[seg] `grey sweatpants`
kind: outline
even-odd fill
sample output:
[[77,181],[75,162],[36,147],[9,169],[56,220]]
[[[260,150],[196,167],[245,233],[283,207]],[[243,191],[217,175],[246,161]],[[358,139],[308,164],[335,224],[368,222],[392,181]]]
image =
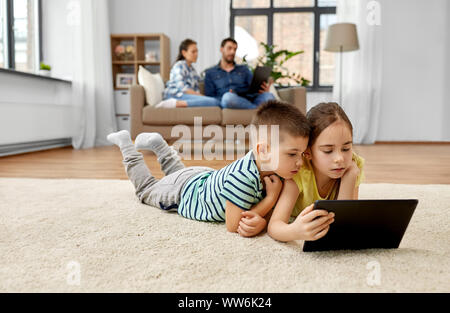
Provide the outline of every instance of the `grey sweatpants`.
[[133,184],[136,190],[136,194],[140,201],[146,204],[160,208],[167,211],[177,209],[180,202],[181,192],[186,182],[194,176],[202,172],[214,170],[213,168],[195,166],[186,168],[172,147],[171,148],[171,153],[157,157],[165,176],[159,180],[153,176],[145,163],[142,153],[138,152],[132,144],[121,148],[125,169],[130,180]]

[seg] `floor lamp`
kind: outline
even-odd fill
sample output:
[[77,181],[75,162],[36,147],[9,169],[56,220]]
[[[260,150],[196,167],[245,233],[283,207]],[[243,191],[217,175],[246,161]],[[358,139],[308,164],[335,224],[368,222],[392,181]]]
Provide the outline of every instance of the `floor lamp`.
[[342,89],[343,81],[342,77],[343,69],[343,60],[342,56],[343,52],[354,51],[359,49],[359,44],[357,32],[356,25],[351,23],[338,23],[329,26],[327,34],[326,42],[324,50],[330,52],[340,52],[340,62],[339,101],[339,105],[343,106],[342,105]]

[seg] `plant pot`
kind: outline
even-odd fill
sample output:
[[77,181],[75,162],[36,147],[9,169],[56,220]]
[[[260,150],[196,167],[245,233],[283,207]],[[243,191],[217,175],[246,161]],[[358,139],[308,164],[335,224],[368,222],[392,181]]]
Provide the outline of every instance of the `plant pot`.
[[43,69],[39,70],[39,75],[50,77],[51,75],[51,71],[47,70],[41,70]]

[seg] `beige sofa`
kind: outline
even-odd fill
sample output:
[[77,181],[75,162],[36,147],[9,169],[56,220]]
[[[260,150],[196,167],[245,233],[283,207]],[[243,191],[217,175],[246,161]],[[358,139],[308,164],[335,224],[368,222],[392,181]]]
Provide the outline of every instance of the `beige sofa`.
[[[209,125],[219,125],[222,129],[224,135],[225,133],[226,125],[241,125],[245,126],[249,125],[256,110],[222,109],[218,107],[177,108],[170,109],[164,108],[156,108],[146,105],[146,100],[144,88],[139,85],[133,85],[130,89],[130,99],[131,103],[130,112],[131,123],[130,128],[130,132],[133,139],[141,132],[158,132],[167,140],[177,139],[183,135],[179,134],[172,134],[172,130],[175,125],[186,125],[190,130],[191,134],[194,134],[194,117],[201,117],[202,133],[203,135],[203,128]],[[306,89],[303,87],[291,87],[278,90],[279,97],[285,101],[294,104],[304,113],[306,112]],[[202,138],[208,139],[207,135]]]

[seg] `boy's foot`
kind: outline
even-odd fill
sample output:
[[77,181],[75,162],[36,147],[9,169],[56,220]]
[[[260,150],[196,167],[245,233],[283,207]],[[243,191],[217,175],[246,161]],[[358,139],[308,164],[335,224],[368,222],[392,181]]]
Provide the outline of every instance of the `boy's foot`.
[[155,153],[163,171],[167,175],[168,175],[176,170],[183,168],[185,166],[181,163],[181,159],[176,150],[171,146],[169,146],[162,136],[158,133],[154,132],[155,133],[142,133],[137,136],[135,142],[135,146],[136,150],[147,150],[151,151]]
[[139,134],[136,138],[135,143],[136,150],[149,150],[155,152],[155,154],[160,155],[168,146],[167,142],[164,139],[159,133],[155,132],[151,133],[143,133]]
[[132,144],[131,138],[129,133],[127,130],[123,130],[118,132],[112,133],[107,136],[107,140],[112,143],[116,145],[120,148],[127,145]]

